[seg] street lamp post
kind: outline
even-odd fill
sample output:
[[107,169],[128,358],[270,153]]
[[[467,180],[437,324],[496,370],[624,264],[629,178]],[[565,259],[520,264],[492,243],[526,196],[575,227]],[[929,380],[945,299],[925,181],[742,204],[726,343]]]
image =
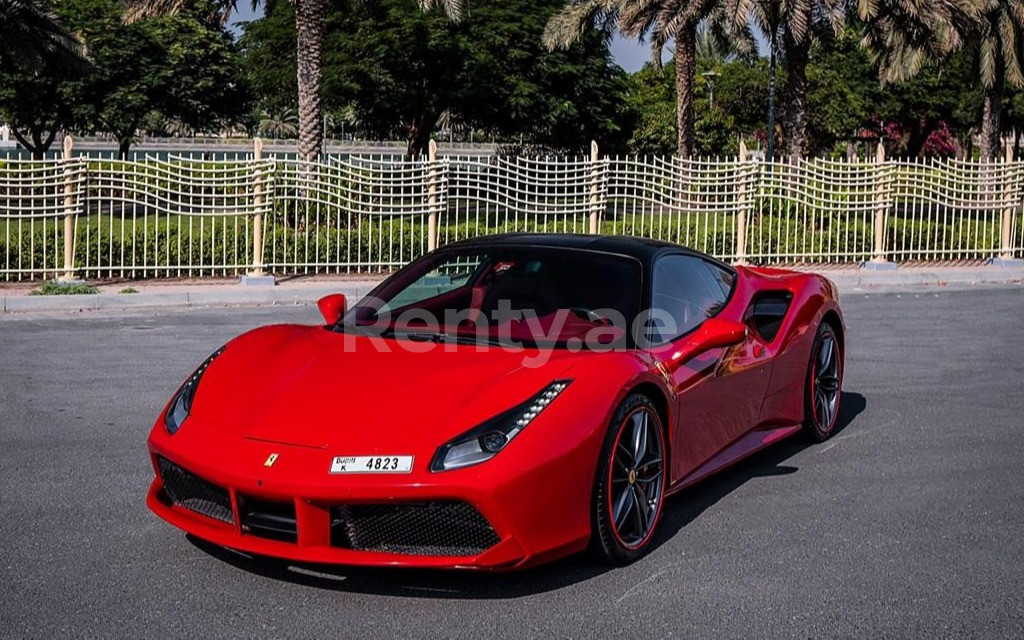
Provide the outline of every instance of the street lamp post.
[[709,107],[712,108],[714,107],[714,85],[715,79],[719,74],[713,70],[709,70],[711,71],[703,72],[701,75],[707,78],[709,87]]
[[775,127],[776,115],[775,111],[776,91],[776,79],[777,67],[776,42],[778,29],[776,25],[772,30],[770,38],[770,64],[769,97],[768,126],[766,146],[767,144],[767,158],[769,165],[774,161],[775,147]]

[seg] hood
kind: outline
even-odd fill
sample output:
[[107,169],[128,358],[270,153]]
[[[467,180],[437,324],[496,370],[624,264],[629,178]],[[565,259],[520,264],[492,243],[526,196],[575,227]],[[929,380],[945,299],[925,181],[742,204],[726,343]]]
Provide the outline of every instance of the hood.
[[[443,345],[345,335],[317,327],[283,325],[258,329],[233,341],[209,367],[196,394],[191,415],[202,428],[225,429],[242,437],[286,444],[336,450],[354,455],[401,454],[433,449],[491,417],[526,400],[554,380],[564,376],[579,360],[600,354],[551,349],[542,354],[537,349],[513,352],[493,347],[481,352],[475,345]],[[527,359],[548,356],[542,365]]]

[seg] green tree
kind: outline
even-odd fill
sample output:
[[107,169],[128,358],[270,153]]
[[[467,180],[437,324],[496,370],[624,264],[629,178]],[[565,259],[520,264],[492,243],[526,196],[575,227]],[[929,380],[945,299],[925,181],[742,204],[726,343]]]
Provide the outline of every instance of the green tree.
[[995,159],[1000,156],[1003,127],[1003,104],[1009,90],[1024,88],[1024,69],[1021,64],[1024,57],[1024,0],[978,0],[980,4],[980,14],[967,40],[977,52],[978,71],[984,91],[984,100],[981,139],[982,158]]
[[824,37],[812,47],[806,71],[807,78],[806,101],[807,109],[806,118],[807,136],[803,147],[810,156],[833,150],[840,141],[851,137],[880,117],[879,106],[884,97],[868,54],[859,44],[859,36],[853,29],[846,29],[837,36]]
[[781,53],[786,68],[786,79],[783,102],[783,155],[790,158],[800,157],[807,152],[808,107],[808,67],[812,45],[823,36],[840,32],[844,23],[844,0],[727,0],[725,12],[732,17],[735,37],[744,37],[752,21],[758,27],[774,51]]
[[662,49],[669,40],[674,40],[673,55],[675,77],[677,153],[686,158],[696,152],[694,127],[695,113],[694,90],[696,81],[698,25],[714,12],[721,0],[569,0],[568,4],[549,21],[544,36],[545,44],[552,49],[570,46],[595,24],[607,32],[616,29],[628,37],[650,36],[654,60],[660,61]]
[[674,71],[671,64],[664,67],[648,63],[640,70],[630,76],[625,99],[626,106],[633,122],[631,134],[627,144],[628,149],[631,153],[640,154],[650,153],[663,155],[675,153],[678,142],[675,114]]
[[77,0],[62,6],[64,20],[89,42],[94,67],[93,72],[71,84],[69,94],[76,123],[83,129],[109,132],[117,140],[121,156],[126,155],[137,132],[156,113],[160,118],[177,120],[192,131],[214,131],[241,118],[247,111],[245,87],[231,38],[220,26],[209,24],[205,16],[195,13],[124,24],[118,0]]
[[[327,7],[327,0],[291,0],[295,29],[295,52],[299,139],[299,156],[305,160],[314,160],[321,154],[323,146],[323,52]],[[174,14],[193,4],[193,0],[131,0],[127,14],[130,21],[149,16]],[[438,7],[455,22],[460,18],[462,9],[461,0],[417,0],[420,7],[424,12]],[[217,0],[216,12],[225,22],[236,8],[237,0]],[[268,2],[268,11],[272,11],[276,2]],[[259,4],[259,0],[252,0],[253,9]]]
[[950,126],[965,148],[970,149],[975,124],[979,122],[981,110],[981,95],[973,55],[967,51],[961,51],[945,58],[941,63],[928,62],[911,78],[885,87],[880,91],[876,104],[877,118],[885,124],[894,123],[903,138],[894,141],[894,152],[911,156],[920,155],[931,135],[943,126]]
[[34,0],[0,0],[0,69],[8,71],[16,69],[23,71],[40,70],[57,66],[70,66],[79,68],[87,66],[85,49],[80,39],[63,27],[57,15],[45,5]]
[[43,158],[55,139],[60,129],[69,122],[71,115],[64,98],[67,80],[90,69],[85,47],[80,38],[65,29],[57,15],[46,5],[30,0],[0,0],[0,119],[8,123],[16,139],[37,159]]
[[14,136],[23,147],[31,153],[34,159],[43,159],[55,140],[58,132],[72,121],[72,113],[66,98],[70,76],[58,70],[49,71],[44,67],[43,72],[0,71],[0,119],[8,123]]
[[[423,13],[411,0],[379,0],[350,7],[332,6],[326,15],[324,92],[326,109],[340,122],[357,123],[363,136],[382,138],[396,136],[406,140],[409,154],[423,153],[443,114],[452,123],[464,123],[501,139],[561,150],[579,150],[593,138],[611,142],[617,134],[616,118],[625,74],[611,63],[607,44],[596,31],[568,51],[546,52],[539,39],[547,20],[561,1],[496,0],[473,7],[457,25],[435,13]],[[274,7],[263,19],[247,24],[241,41],[261,108],[272,113],[295,107],[294,98],[285,76],[289,60],[277,53],[293,35],[291,8],[284,4]]]
[[[761,135],[765,129],[765,115],[767,108],[768,63],[764,58],[701,56],[694,90],[695,102],[695,155],[737,154],[739,138]],[[630,76],[625,97],[631,130],[628,146],[631,153],[674,154],[677,142],[675,112],[675,88],[673,62],[663,68],[649,64]]]

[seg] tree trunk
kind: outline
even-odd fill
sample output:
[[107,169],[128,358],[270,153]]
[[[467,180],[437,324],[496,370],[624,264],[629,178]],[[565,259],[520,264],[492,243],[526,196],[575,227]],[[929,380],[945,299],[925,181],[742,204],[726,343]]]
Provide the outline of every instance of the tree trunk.
[[28,133],[31,139],[25,137],[24,133],[20,131],[17,127],[11,125],[11,131],[19,143],[28,151],[32,154],[33,160],[41,160],[45,159],[45,155],[51,146],[55,138],[59,125],[55,125],[49,129],[45,129],[35,126],[31,126]]
[[297,69],[299,136],[299,156],[301,160],[314,161],[320,156],[323,146],[323,127],[321,87],[322,81],[322,43],[324,31],[325,7],[325,0],[297,0],[295,11],[297,38]]
[[694,140],[694,92],[696,69],[696,45],[697,23],[683,25],[676,36],[674,55],[676,78],[677,123],[678,141],[678,155],[685,158],[695,153]]
[[807,108],[806,99],[808,84],[806,70],[809,58],[810,42],[808,38],[799,43],[793,41],[788,34],[784,36],[785,58],[787,73],[782,127],[783,131],[783,156],[792,162],[805,155],[807,134]]
[[908,157],[917,157],[922,151],[924,146],[933,132],[937,129],[938,122],[929,118],[922,116],[910,131],[907,141],[906,148],[906,153]]
[[426,153],[432,133],[440,116],[432,113],[423,113],[413,118],[412,122],[406,127],[407,135],[407,157],[412,158]]
[[1003,87],[1003,78],[1001,73],[997,73],[997,77],[992,87],[985,88],[984,99],[984,108],[981,141],[981,159],[986,160],[998,160],[1001,150],[1001,130]]
[[119,156],[121,160],[127,160],[132,140],[132,135],[122,136],[118,136],[118,146]]

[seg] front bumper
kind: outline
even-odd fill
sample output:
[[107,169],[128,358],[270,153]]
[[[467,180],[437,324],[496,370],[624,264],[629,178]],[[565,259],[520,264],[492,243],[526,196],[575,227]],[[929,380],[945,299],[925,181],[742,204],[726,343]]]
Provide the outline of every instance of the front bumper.
[[[158,424],[148,442],[155,472],[146,503],[153,512],[175,526],[206,541],[248,553],[302,562],[371,566],[509,569],[534,564],[584,549],[589,539],[589,499],[566,501],[565,496],[586,496],[589,492],[552,493],[551,487],[582,481],[581,487],[590,483],[589,474],[573,472],[576,465],[557,459],[511,474],[508,466],[488,464],[451,472],[432,473],[416,468],[411,474],[331,476],[327,472],[332,454],[321,449],[250,440],[215,430],[200,430],[196,424],[171,437]],[[465,505],[478,513],[494,535],[493,540],[468,552],[463,548],[425,545],[420,549],[384,544],[373,550],[353,548],[351,543],[338,542],[338,510],[437,503]],[[226,494],[218,514],[171,498],[161,472],[161,458]],[[294,536],[268,535],[266,531],[246,525],[246,506],[254,501],[287,506]],[[278,455],[271,467],[265,464],[272,453]],[[428,461],[417,458],[415,466],[423,467]],[[445,553],[453,548],[459,553]]]

